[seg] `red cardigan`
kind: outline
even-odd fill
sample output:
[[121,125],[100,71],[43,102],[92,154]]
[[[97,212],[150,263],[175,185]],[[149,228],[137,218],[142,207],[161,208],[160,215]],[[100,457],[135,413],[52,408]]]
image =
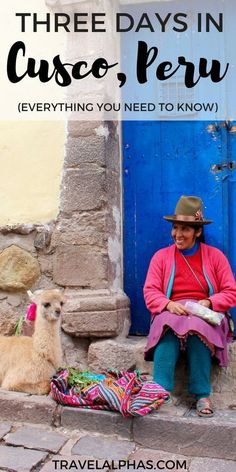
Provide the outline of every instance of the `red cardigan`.
[[[204,274],[211,285],[213,294],[208,297],[211,301],[213,310],[220,312],[225,312],[236,305],[236,283],[231,268],[227,259],[221,251],[211,246],[200,243],[202,258],[202,265]],[[168,289],[172,284],[171,279],[174,275],[176,246],[174,244],[156,252],[152,258],[148,271],[144,287],[144,296],[147,307],[152,315],[162,312],[170,300],[167,295]]]

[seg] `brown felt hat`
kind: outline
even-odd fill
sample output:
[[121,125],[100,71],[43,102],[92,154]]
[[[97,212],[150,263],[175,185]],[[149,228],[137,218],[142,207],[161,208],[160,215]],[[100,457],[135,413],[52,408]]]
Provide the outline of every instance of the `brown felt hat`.
[[175,214],[171,216],[164,216],[164,219],[170,222],[188,223],[195,226],[199,226],[209,224],[213,222],[203,218],[203,204],[202,200],[198,197],[194,196],[181,196],[176,206],[175,210]]

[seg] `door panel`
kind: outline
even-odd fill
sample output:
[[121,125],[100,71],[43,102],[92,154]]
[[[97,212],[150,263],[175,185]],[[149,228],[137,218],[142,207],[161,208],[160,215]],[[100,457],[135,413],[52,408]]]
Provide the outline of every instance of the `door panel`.
[[[236,279],[236,122],[228,123],[228,150],[227,154],[228,158],[227,160],[228,168],[228,202],[229,224],[229,230],[228,234],[229,242],[229,254],[228,254],[234,274]],[[236,307],[230,311],[234,318],[236,326]],[[236,335],[236,328],[235,333]]]
[[235,271],[236,261],[234,244],[235,238],[235,208],[232,203],[235,199],[235,172],[229,169],[229,164],[235,145],[233,126],[230,133],[225,123],[198,122],[156,122],[123,122],[123,145],[124,219],[124,280],[125,290],[131,300],[132,327],[130,331],[134,334],[147,334],[149,327],[149,315],[145,307],[142,290],[148,266],[152,255],[160,248],[172,243],[170,235],[171,225],[163,220],[163,215],[173,214],[176,203],[181,195],[200,195],[205,203],[204,213],[206,217],[213,219],[214,223],[205,228],[206,242],[223,250],[230,259]]

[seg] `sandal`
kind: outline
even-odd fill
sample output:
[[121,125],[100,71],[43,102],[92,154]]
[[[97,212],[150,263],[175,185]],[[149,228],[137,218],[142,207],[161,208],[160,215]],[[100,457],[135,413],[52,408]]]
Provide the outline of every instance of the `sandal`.
[[[214,410],[211,404],[211,402],[209,398],[201,398],[197,401],[196,405],[196,409],[198,416],[203,417],[212,417],[214,414]],[[208,410],[208,412],[203,411],[205,410]]]

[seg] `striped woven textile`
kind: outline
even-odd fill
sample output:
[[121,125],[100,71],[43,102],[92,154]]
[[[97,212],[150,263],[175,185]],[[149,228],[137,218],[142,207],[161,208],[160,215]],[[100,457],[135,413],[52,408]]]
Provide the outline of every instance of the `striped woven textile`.
[[54,400],[60,404],[70,406],[88,409],[105,410],[115,411],[121,413],[124,417],[135,416],[143,416],[158,409],[163,402],[169,398],[169,393],[162,387],[155,382],[147,381],[146,377],[140,375],[138,371],[131,372],[111,370],[106,373],[105,379],[97,383],[92,383],[81,390],[80,394],[76,393],[76,387],[68,387],[68,371],[64,369],[51,378],[51,395]]

